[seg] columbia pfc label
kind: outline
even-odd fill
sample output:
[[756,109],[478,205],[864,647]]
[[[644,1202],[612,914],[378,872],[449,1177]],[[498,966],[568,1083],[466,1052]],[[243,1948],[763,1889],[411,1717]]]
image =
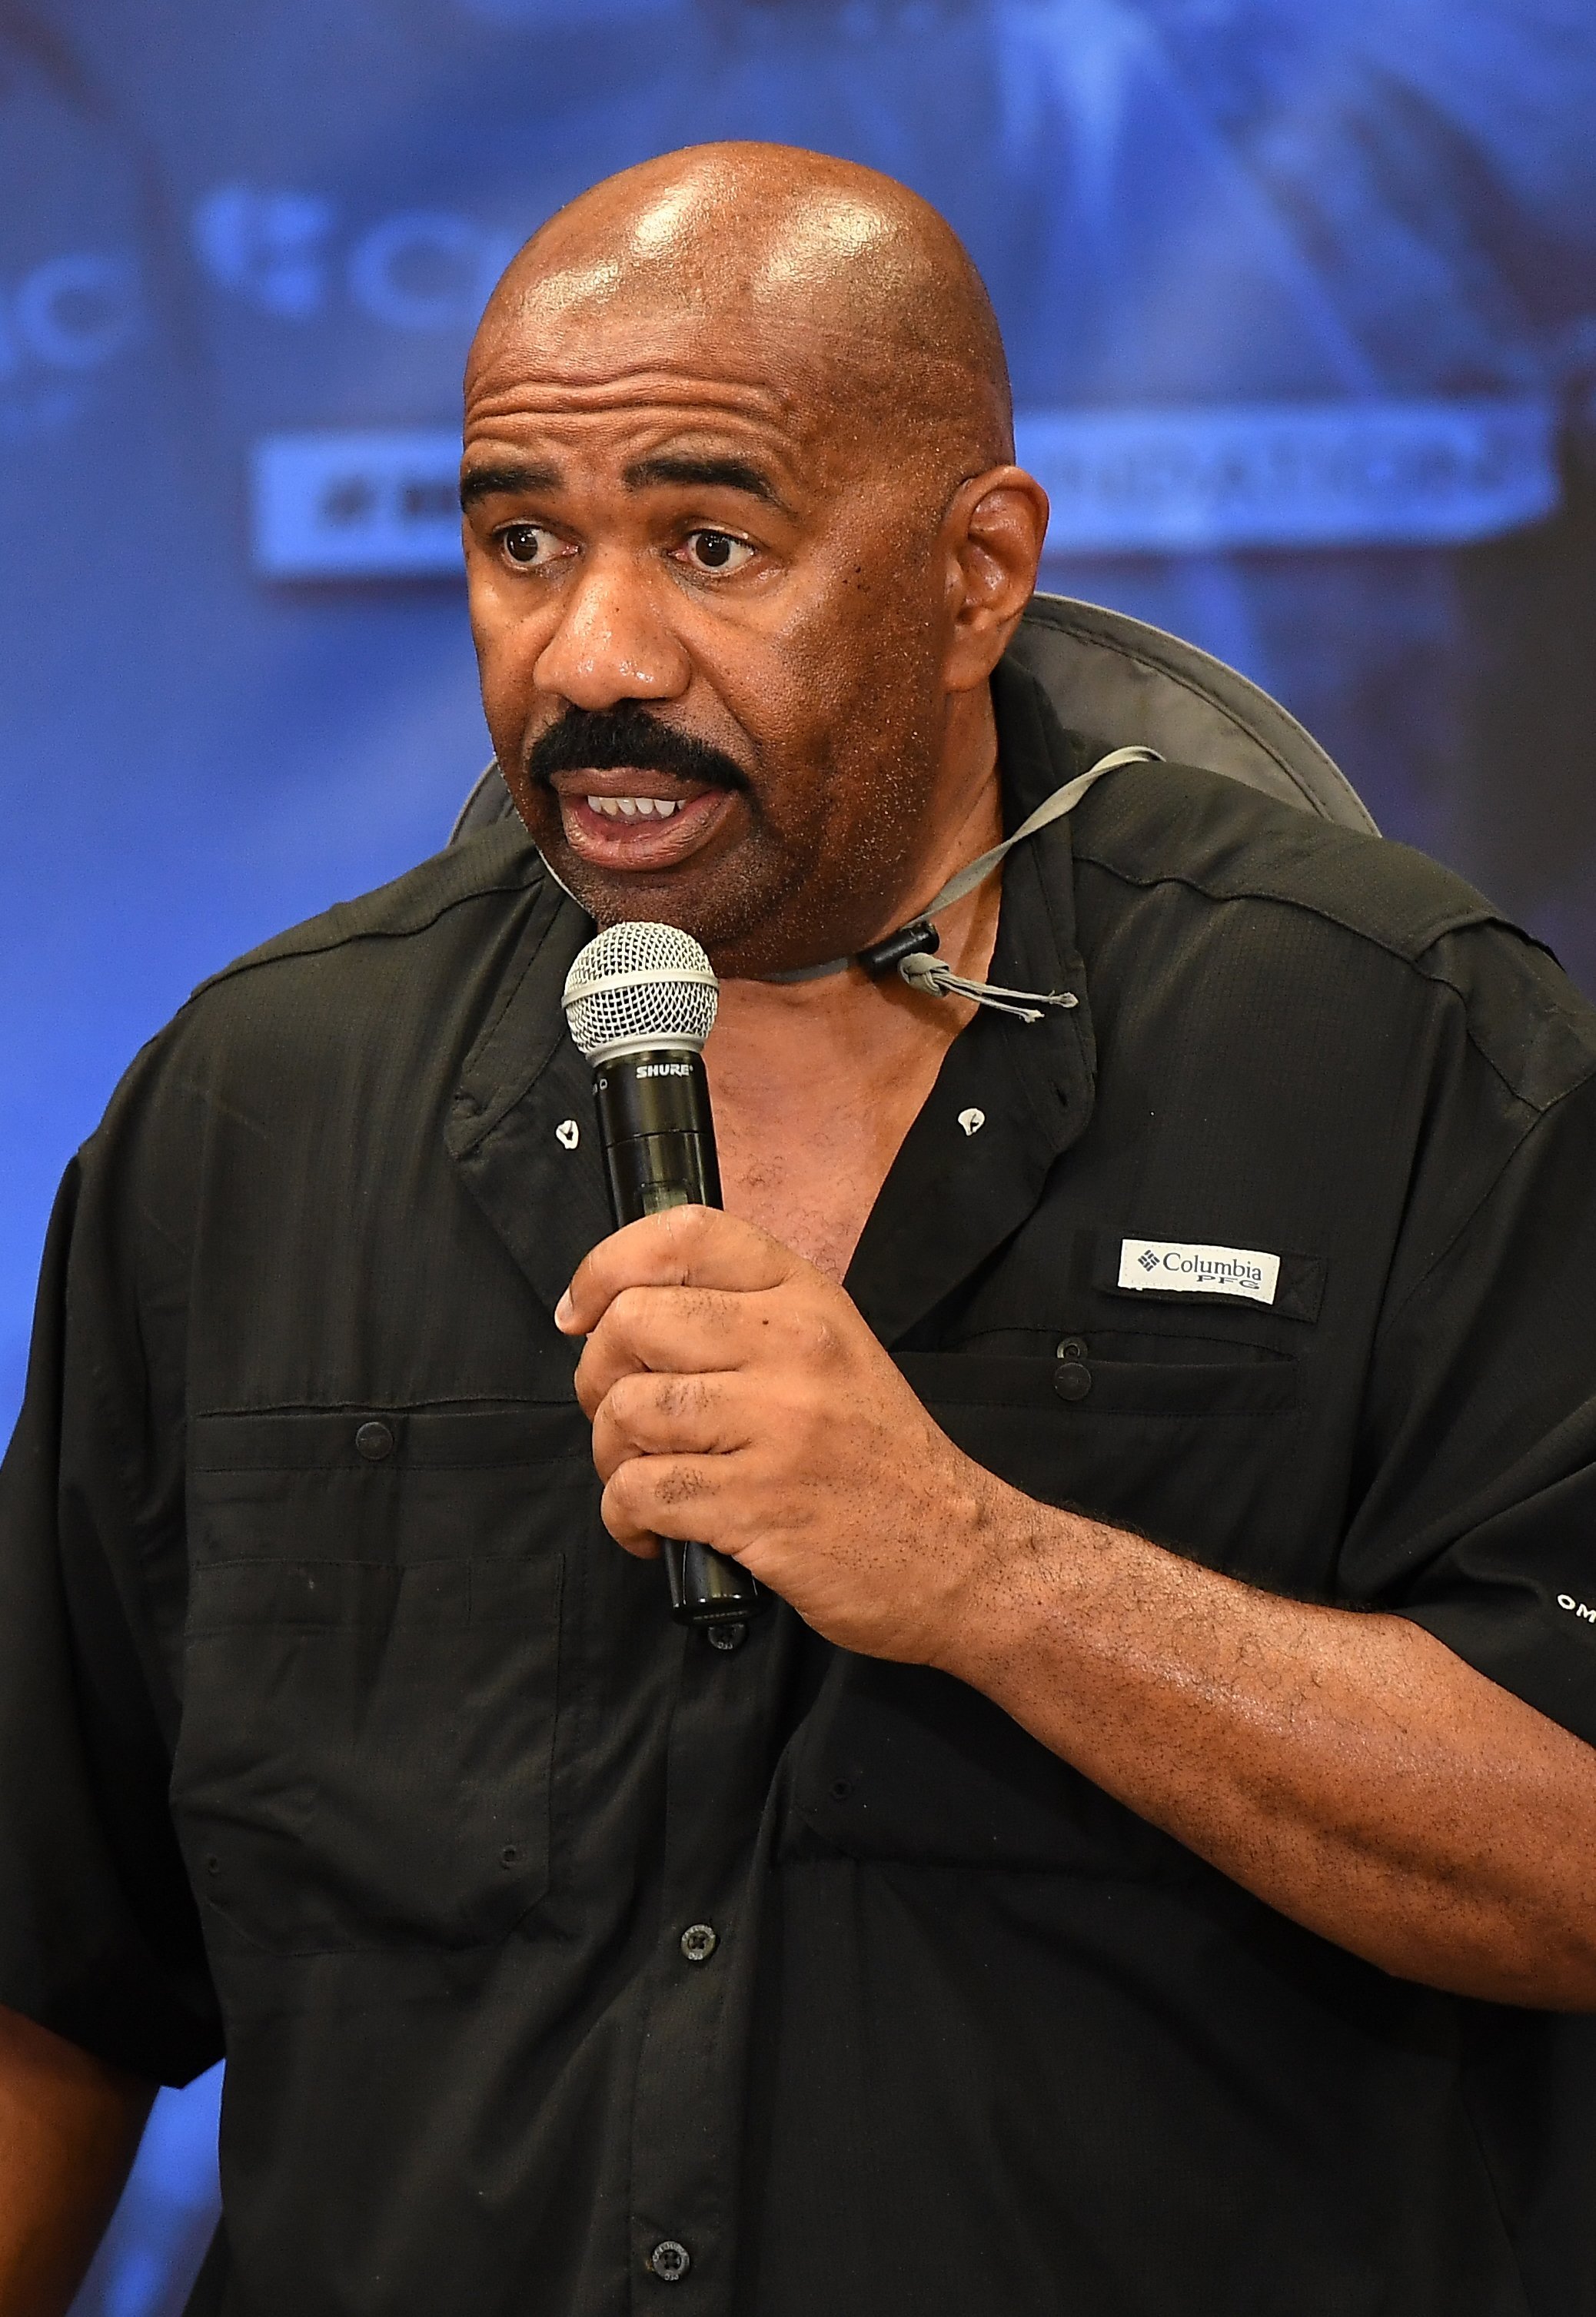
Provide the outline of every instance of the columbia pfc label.
[[1273,1305],[1278,1283],[1279,1257],[1270,1253],[1221,1246],[1125,1238],[1121,1243],[1117,1285],[1123,1290],[1188,1293],[1233,1296],[1264,1305]]

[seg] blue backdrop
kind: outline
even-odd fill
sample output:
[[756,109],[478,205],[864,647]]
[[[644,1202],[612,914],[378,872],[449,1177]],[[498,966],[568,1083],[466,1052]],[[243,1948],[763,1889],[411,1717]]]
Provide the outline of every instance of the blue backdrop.
[[[19,1391],[33,1269],[52,1184],[131,1052],[206,971],[282,925],[398,872],[435,846],[485,754],[448,499],[460,362],[474,317],[504,257],[551,208],[596,177],[653,151],[722,135],[774,137],[857,157],[905,177],[945,209],[976,253],[1004,318],[1028,455],[1055,496],[1047,581],[1188,633],[1278,692],[1337,755],[1385,827],[1460,866],[1596,988],[1596,786],[1586,770],[1595,696],[1596,20],[1580,0],[285,0],[249,12],[190,0],[0,0],[0,638],[6,844],[1,855],[0,1414]],[[128,2317],[175,2307],[209,2225],[216,2084],[211,2080],[160,2106],[138,2175],[80,2306]]]

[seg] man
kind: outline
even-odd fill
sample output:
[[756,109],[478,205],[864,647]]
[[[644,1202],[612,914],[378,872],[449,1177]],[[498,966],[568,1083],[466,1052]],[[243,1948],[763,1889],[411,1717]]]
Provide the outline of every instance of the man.
[[[224,2234],[201,2291],[228,2313],[966,2311],[1468,2317],[1596,2308],[1578,2186],[1592,2143],[1583,2023],[1596,2001],[1595,1023],[1547,961],[1442,871],[1197,771],[1120,769],[937,920],[958,973],[1058,999],[1029,1022],[830,963],[880,940],[1097,755],[1002,656],[1034,586],[1045,501],[1013,461],[1001,347],[980,282],[944,224],[897,185],[815,155],[736,145],[669,157],[598,187],[544,227],[495,294],[470,362],[462,480],[471,604],[489,729],[525,826],[493,833],[229,968],[139,1060],[62,1195],[4,1511],[6,2312],[59,2309],[116,2185],[148,2092],[228,2053]],[[595,918],[685,925],[723,977],[710,1066],[727,1203],[608,1232],[587,1072],[562,1030],[560,989]],[[725,1651],[668,1623],[658,1537],[692,1535],[740,1559],[783,1604]]]

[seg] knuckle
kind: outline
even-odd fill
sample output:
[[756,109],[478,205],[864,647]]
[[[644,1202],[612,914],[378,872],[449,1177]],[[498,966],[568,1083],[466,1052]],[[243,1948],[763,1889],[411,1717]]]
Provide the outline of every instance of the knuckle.
[[646,1455],[633,1453],[623,1457],[609,1484],[619,1491],[622,1500],[634,1514],[650,1495],[650,1461]]
[[650,1557],[657,1551],[652,1530],[647,1524],[638,1520],[625,1499],[620,1482],[622,1475],[618,1474],[605,1486],[601,1500],[600,1512],[605,1529],[622,1548],[642,1557]]
[[802,1305],[792,1318],[792,1339],[795,1355],[807,1365],[823,1368],[833,1368],[843,1356],[844,1347],[841,1337],[829,1316],[824,1310]]
[[646,1414],[650,1379],[646,1372],[633,1372],[620,1376],[613,1382],[604,1401],[603,1413],[607,1423],[619,1437],[635,1438],[640,1419]]
[[656,1445],[675,1424],[704,1414],[711,1399],[704,1380],[696,1375],[639,1370],[619,1378],[612,1386],[605,1404],[616,1432],[641,1448]]
[[628,1342],[645,1319],[651,1291],[635,1284],[618,1289],[595,1337],[607,1336],[623,1342]]
[[674,1314],[686,1324],[707,1331],[724,1333],[729,1323],[729,1305],[732,1300],[723,1291],[694,1284],[688,1282],[675,1290],[672,1298]]
[[711,1492],[706,1478],[695,1463],[685,1460],[672,1462],[661,1468],[655,1483],[655,1496],[659,1505],[675,1507],[699,1502]]
[[613,1405],[614,1394],[601,1406],[593,1421],[592,1453],[594,1463],[605,1479],[625,1460],[637,1453],[637,1445],[632,1437],[628,1427]]
[[611,1474],[604,1488],[601,1509],[605,1526],[616,1536],[630,1535],[647,1524],[641,1520],[642,1491],[639,1486],[639,1468],[642,1460],[629,1457],[621,1463]]
[[706,1379],[695,1374],[663,1374],[651,1378],[653,1409],[659,1417],[668,1419],[688,1418],[704,1415],[711,1406],[712,1391]]

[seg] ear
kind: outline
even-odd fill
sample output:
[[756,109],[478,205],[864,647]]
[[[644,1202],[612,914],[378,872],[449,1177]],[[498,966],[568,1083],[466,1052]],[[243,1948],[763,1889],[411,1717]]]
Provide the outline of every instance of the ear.
[[944,680],[950,691],[973,690],[985,681],[1001,656],[1034,590],[1049,516],[1049,501],[1040,484],[1022,469],[1010,465],[991,469],[962,484],[949,505],[943,531],[947,559],[949,634]]

